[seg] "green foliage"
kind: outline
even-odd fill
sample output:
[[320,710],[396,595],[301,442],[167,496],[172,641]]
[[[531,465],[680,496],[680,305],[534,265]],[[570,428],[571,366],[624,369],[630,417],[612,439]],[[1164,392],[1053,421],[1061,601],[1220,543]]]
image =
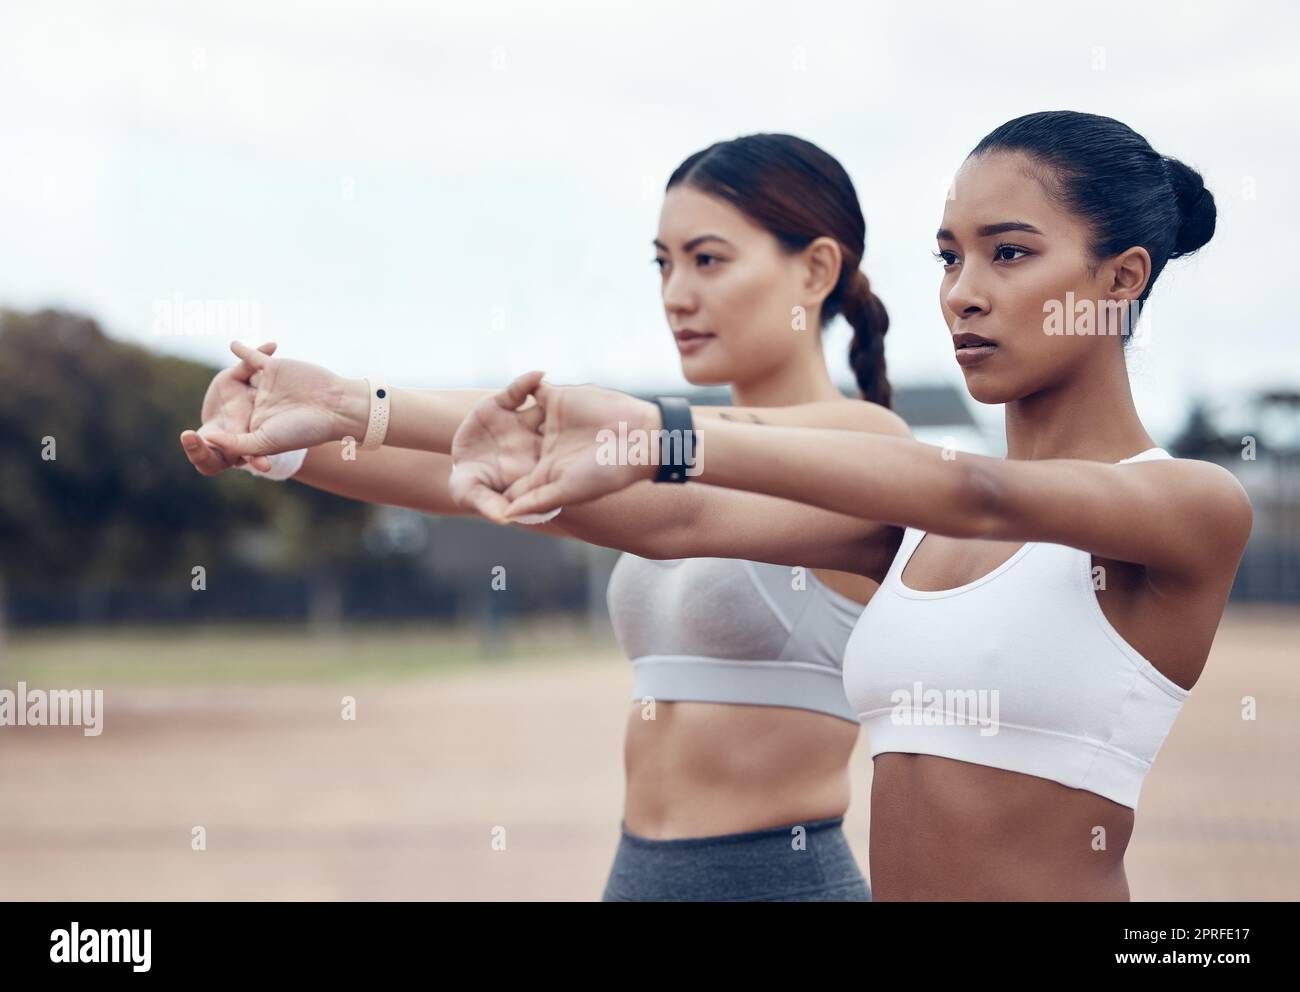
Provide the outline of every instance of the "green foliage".
[[204,479],[188,462],[178,440],[181,430],[199,426],[199,410],[207,386],[217,369],[110,339],[91,319],[55,310],[29,314],[0,311],[0,570],[9,582],[56,588],[66,585],[188,583],[192,565],[215,566],[241,558],[256,560],[270,568],[301,569],[345,559],[356,553],[365,507],[301,485],[267,483],[238,470]]

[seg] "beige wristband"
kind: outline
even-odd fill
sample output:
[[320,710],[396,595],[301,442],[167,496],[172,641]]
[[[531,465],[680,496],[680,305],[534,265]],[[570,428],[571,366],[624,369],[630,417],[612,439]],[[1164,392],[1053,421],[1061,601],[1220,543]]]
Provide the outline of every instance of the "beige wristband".
[[390,396],[383,376],[366,376],[370,397],[369,418],[366,433],[361,445],[362,450],[375,450],[382,446],[388,430],[390,414]]

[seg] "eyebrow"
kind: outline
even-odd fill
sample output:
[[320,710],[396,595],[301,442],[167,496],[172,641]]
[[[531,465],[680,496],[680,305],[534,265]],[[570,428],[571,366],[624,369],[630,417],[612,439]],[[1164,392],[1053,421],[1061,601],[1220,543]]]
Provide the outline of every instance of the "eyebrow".
[[[976,230],[977,237],[983,238],[1013,231],[1017,231],[1041,235],[1041,231],[1034,226],[1025,222],[1013,221],[982,226]],[[957,240],[950,230],[941,228],[936,233],[936,239],[953,241]]]
[[[730,247],[734,247],[727,239],[715,234],[703,234],[692,239],[684,243],[682,251],[689,252],[702,243],[710,240],[714,240],[722,242]],[[657,239],[653,239],[653,246],[665,250],[669,248]]]

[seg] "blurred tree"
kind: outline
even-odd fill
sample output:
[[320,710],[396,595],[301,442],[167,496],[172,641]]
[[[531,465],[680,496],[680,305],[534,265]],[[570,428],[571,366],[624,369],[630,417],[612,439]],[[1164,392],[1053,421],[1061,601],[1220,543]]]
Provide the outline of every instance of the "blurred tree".
[[189,585],[192,566],[202,563],[210,572],[233,561],[254,562],[266,570],[326,570],[358,553],[365,507],[307,487],[268,483],[236,470],[209,480],[195,473],[177,442],[181,429],[197,426],[201,401],[215,368],[112,340],[90,318],[49,309],[32,315],[0,310],[0,571],[11,585],[76,590],[117,585]]
[[1193,400],[1189,409],[1186,422],[1170,446],[1171,452],[1178,457],[1195,457],[1216,449],[1220,440],[1209,416],[1207,408],[1203,399],[1198,398]]

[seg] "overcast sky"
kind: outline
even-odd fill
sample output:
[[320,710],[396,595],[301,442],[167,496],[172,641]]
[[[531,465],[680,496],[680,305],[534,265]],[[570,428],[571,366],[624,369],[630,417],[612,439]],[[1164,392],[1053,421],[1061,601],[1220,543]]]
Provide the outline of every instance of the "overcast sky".
[[[1002,121],[1040,109],[1071,109],[1115,116],[1203,172],[1219,203],[1219,233],[1197,258],[1170,263],[1150,303],[1151,343],[1130,362],[1140,409],[1159,438],[1196,390],[1216,395],[1299,379],[1291,239],[1299,227],[1297,17],[1288,4],[1086,3],[1074,14],[1057,4],[659,3],[503,3],[63,2],[5,2],[0,12],[0,307],[69,306],[98,318],[111,335],[225,365],[227,334],[158,333],[157,318],[190,301],[233,301],[255,326],[248,338],[279,340],[283,355],[316,361],[350,376],[377,371],[406,386],[492,386],[535,366],[555,381],[660,389],[682,384],[651,261],[662,186],[681,159],[714,141],[757,131],[786,131],[814,141],[842,161],[856,184],[868,224],[867,274],[892,315],[886,355],[895,382],[961,381],[937,304],[940,269],[931,254],[948,178],[978,139]],[[847,327],[827,332],[831,370],[847,383]]]

